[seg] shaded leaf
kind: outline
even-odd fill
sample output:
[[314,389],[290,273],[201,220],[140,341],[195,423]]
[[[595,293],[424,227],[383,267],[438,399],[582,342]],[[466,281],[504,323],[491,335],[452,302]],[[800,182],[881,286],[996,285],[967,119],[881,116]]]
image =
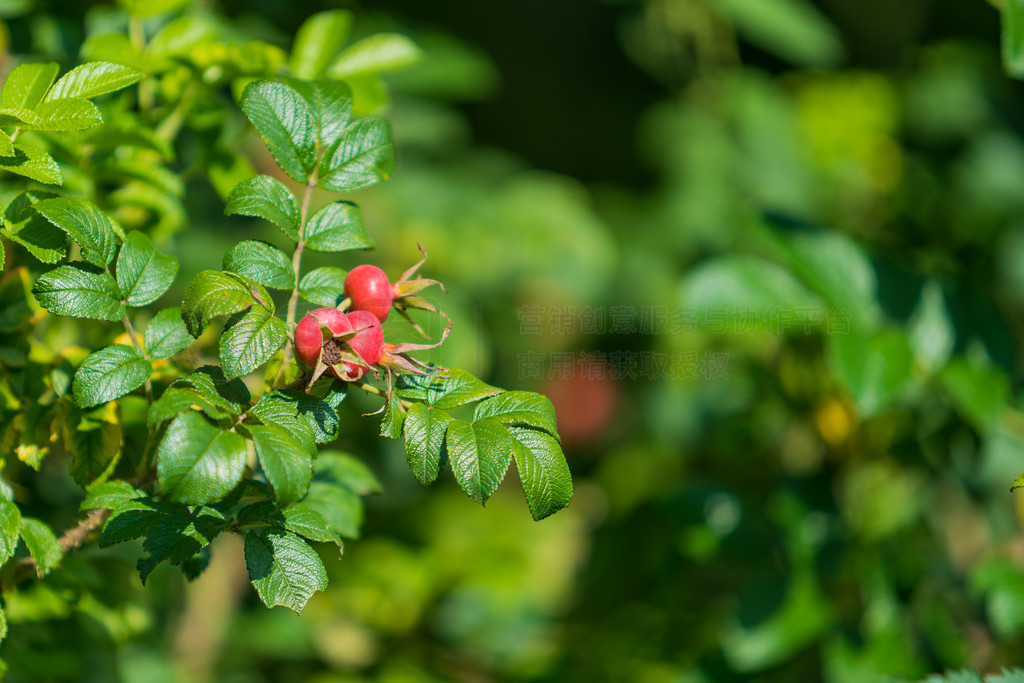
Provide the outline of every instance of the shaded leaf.
[[246,533],[245,550],[246,565],[250,579],[266,607],[282,605],[299,614],[314,592],[326,590],[327,578],[322,562],[316,552],[304,541],[294,534],[276,529],[260,529]]

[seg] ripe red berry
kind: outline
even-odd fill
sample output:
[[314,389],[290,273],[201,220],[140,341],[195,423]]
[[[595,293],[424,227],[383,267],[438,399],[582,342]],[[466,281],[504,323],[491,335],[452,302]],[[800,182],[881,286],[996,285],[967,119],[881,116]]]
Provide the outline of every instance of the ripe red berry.
[[297,357],[301,362],[310,367],[315,367],[323,344],[323,338],[321,330],[321,324],[325,325],[333,332],[337,334],[346,332],[352,329],[350,321],[343,312],[334,308],[319,308],[312,311],[301,319],[295,330],[295,352]]
[[[355,330],[363,329],[355,334],[348,342],[349,346],[360,356],[367,365],[374,366],[380,359],[384,346],[383,331],[379,320],[372,312],[359,310],[347,314],[348,330]],[[336,366],[332,369],[338,378],[348,381],[355,381],[361,378],[367,372],[368,368],[349,362],[343,362],[341,374]]]
[[363,264],[352,269],[347,275],[344,282],[344,295],[351,300],[351,311],[365,311],[371,313],[381,322],[385,321],[390,313],[395,296],[395,291],[383,270],[376,266],[367,264]]

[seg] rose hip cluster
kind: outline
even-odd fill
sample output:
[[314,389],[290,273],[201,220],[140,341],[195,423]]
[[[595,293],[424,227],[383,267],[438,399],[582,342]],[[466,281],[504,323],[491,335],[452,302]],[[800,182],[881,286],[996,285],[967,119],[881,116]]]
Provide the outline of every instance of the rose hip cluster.
[[451,326],[446,327],[441,340],[435,344],[385,344],[381,323],[386,320],[393,308],[409,321],[423,336],[427,336],[419,326],[408,317],[407,309],[420,309],[440,314],[451,322],[441,311],[416,294],[426,287],[436,284],[444,291],[442,283],[414,275],[427,259],[424,252],[423,259],[405,272],[392,284],[382,269],[372,265],[361,265],[349,271],[344,282],[345,302],[338,308],[318,308],[303,317],[296,326],[294,344],[296,355],[300,362],[314,369],[310,386],[328,370],[341,381],[351,382],[360,381],[369,370],[378,375],[381,368],[390,376],[392,372],[427,374],[435,369],[409,356],[408,352],[436,348],[447,338]]

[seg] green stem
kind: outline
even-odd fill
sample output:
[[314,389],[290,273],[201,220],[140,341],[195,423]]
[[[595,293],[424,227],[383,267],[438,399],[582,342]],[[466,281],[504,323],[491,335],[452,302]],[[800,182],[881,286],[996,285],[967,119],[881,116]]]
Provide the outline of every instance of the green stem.
[[[150,358],[140,342],[136,332],[128,316],[123,317],[122,322],[135,348],[143,355],[146,360],[150,360]],[[148,402],[151,404],[153,403],[153,396],[152,385],[149,377],[147,376],[144,386]]]
[[168,142],[174,140],[180,130],[189,111],[195,99],[196,93],[196,85],[193,81],[186,89],[175,107],[172,111],[159,125],[156,130],[156,133],[159,138]]
[[[313,192],[317,183],[316,171],[310,176],[306,184],[301,204],[300,223],[296,247],[292,259],[292,267],[295,283],[287,306],[286,323],[290,331],[294,327],[299,295],[299,286],[301,266],[301,259],[305,246],[305,231],[309,216],[309,209]],[[282,362],[274,381],[275,388],[280,381],[287,366],[291,359],[293,343],[290,339],[284,350]]]
[[[367,393],[373,395],[383,398],[387,401],[388,397],[387,392],[373,385],[361,381],[353,384],[362,389]],[[415,403],[403,399],[399,399],[399,402],[403,409],[408,410]]]

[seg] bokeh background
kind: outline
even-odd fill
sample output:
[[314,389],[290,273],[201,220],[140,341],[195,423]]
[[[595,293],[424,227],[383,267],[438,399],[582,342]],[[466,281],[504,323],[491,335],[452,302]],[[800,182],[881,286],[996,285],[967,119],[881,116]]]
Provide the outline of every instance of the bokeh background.
[[[1024,293],[1024,90],[1001,70],[998,7],[981,0],[526,0],[507,2],[387,0],[362,4],[271,0],[198,1],[189,11],[221,12],[235,32],[287,48],[300,23],[319,9],[352,9],[354,39],[384,30],[403,33],[422,49],[421,59],[370,84],[366,101],[393,121],[399,161],[393,180],[357,195],[379,248],[370,258],[395,275],[416,260],[419,241],[431,255],[424,274],[444,280],[451,294],[437,300],[456,321],[456,332],[436,361],[469,369],[497,385],[546,392],[555,403],[577,493],[570,508],[534,524],[513,475],[482,510],[447,477],[425,490],[410,475],[399,443],[376,437],[373,401],[351,401],[339,447],[358,456],[379,476],[383,493],[367,499],[362,529],[339,561],[323,548],[332,586],[300,615],[263,608],[247,583],[239,544],[221,538],[208,571],[192,585],[163,565],[143,589],[133,569],[139,548],[87,549],[65,560],[64,571],[8,599],[10,680],[288,682],[623,681],[679,683],[912,680],[962,666],[989,672],[1024,661],[1024,497],[1009,490],[1024,467],[1024,414],[1019,409]],[[116,6],[102,2],[1,1],[8,61],[43,58],[69,64],[99,47],[88,39],[118,26]],[[164,240],[182,260],[181,284],[242,238],[278,239],[266,224],[222,217],[228,167],[192,173],[182,160],[184,227],[168,228]],[[273,166],[250,134],[249,161],[263,173]],[[182,146],[203,146],[200,121],[186,122]],[[347,256],[308,263],[352,267],[366,256]]]

